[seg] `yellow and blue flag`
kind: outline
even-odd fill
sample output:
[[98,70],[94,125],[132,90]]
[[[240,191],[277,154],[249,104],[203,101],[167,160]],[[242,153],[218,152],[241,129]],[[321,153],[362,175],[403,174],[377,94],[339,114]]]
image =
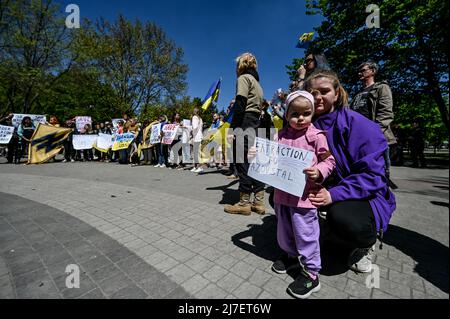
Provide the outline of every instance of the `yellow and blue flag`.
[[221,81],[222,80],[220,77],[220,79],[214,82],[210,88],[204,100],[202,107],[203,110],[207,110],[209,108],[213,101],[217,102],[218,101],[219,93],[220,93]]
[[65,141],[73,130],[69,129],[51,126],[49,125],[39,124],[33,135],[29,144],[28,164],[38,164],[43,163],[47,161],[59,153],[62,148]]
[[228,147],[229,144],[227,140],[227,130],[230,128],[232,121],[234,113],[234,107],[232,107],[229,113],[222,123],[218,130],[218,133],[220,137],[222,140],[222,144]]
[[302,35],[300,37],[296,46],[296,48],[305,49],[307,49],[311,43],[315,34],[314,32],[309,32],[311,33],[305,33]]

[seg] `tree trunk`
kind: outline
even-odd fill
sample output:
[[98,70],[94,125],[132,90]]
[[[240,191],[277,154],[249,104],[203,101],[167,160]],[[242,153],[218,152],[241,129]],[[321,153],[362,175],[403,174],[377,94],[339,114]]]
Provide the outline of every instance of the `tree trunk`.
[[449,122],[449,115],[444,99],[443,99],[441,94],[440,89],[437,83],[436,83],[432,85],[435,87],[433,88],[432,89],[432,94],[434,99],[438,106],[441,116],[442,120],[444,123],[448,131],[450,131]]
[[424,48],[424,55],[426,60],[427,68],[425,77],[428,83],[431,94],[437,105],[440,113],[441,114],[441,118],[447,129],[447,131],[450,131],[449,115],[444,99],[443,99],[439,84],[439,80],[436,75],[435,66],[432,60],[432,53],[430,49],[423,43],[423,38],[419,35],[418,40],[419,38],[419,48]]

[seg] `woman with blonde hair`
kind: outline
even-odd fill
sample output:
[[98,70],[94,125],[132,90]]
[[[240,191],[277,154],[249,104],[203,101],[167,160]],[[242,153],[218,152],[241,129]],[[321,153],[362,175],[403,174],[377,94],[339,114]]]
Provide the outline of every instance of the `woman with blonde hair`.
[[[236,157],[235,161],[239,179],[240,201],[234,205],[226,205],[224,210],[228,213],[235,214],[250,215],[252,211],[258,214],[265,214],[264,193],[264,184],[248,176],[249,163],[247,157],[248,151],[254,144],[257,129],[260,127],[260,120],[263,101],[263,90],[259,82],[258,66],[256,58],[252,53],[245,53],[236,58],[237,90],[235,100],[232,110],[234,113],[230,128],[235,130],[242,129],[247,134],[242,137],[229,135],[230,144],[233,139],[233,146],[236,150]],[[254,193],[254,199],[251,203],[251,194]]]

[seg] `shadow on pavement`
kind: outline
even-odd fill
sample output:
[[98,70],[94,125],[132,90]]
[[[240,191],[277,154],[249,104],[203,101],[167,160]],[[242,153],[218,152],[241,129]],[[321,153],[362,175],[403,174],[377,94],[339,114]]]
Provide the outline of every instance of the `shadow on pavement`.
[[[277,257],[281,254],[281,250],[278,246],[277,242],[276,225],[276,217],[273,215],[269,215],[262,218],[263,224],[260,225],[254,224],[247,225],[248,230],[244,231],[232,236],[232,242],[238,247],[266,260],[275,261]],[[249,237],[251,238],[251,244],[242,240]]]
[[431,204],[439,206],[448,207],[449,207],[449,203],[437,201],[430,201]]
[[204,171],[197,174],[199,175],[205,175],[218,174],[225,175],[225,171],[223,170],[219,170],[211,168],[212,169],[214,170]]
[[219,204],[234,204],[238,202],[239,202],[239,192],[240,191],[231,189],[229,188],[238,183],[239,183],[239,180],[234,180],[229,183],[229,184],[221,186],[213,187],[209,187],[205,189],[208,190],[222,190],[223,192],[223,196]]
[[347,262],[352,249],[346,246],[337,244],[331,241],[326,241],[321,244],[321,255],[322,269],[320,274],[327,276],[333,276],[342,274],[346,273],[349,269]]
[[448,274],[449,268],[449,248],[437,241],[421,234],[395,225],[390,225],[389,230],[384,237],[384,241],[385,243],[394,247],[415,260],[417,264],[414,270],[423,278],[446,293],[449,293],[449,278]]

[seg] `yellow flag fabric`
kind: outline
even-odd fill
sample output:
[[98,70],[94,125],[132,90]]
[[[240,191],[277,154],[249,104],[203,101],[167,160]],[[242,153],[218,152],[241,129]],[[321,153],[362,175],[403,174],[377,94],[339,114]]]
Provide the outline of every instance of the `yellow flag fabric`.
[[202,109],[206,111],[214,101],[217,102],[219,96],[221,84],[221,79],[220,79],[213,83],[208,92],[206,96],[203,101]]
[[304,49],[308,49],[312,41],[315,34],[314,32],[309,32],[311,33],[305,33],[301,35],[296,46],[296,48]]
[[97,142],[96,141],[93,145],[93,149],[94,148],[99,151],[103,153],[108,153],[110,149],[103,149],[97,146]]
[[28,164],[38,164],[43,163],[47,161],[53,157],[58,154],[63,147],[64,142],[69,136],[72,131],[71,129],[61,128],[43,124],[39,124],[32,137],[29,145],[28,160]]
[[201,149],[201,155],[200,159],[201,163],[208,163],[214,155],[214,147],[218,146],[222,146],[222,152],[226,153],[226,150],[230,145],[227,140],[228,129],[230,128],[230,122],[223,121],[218,129],[212,130],[209,131],[202,142]]
[[315,33],[313,32],[309,32],[311,33],[305,33],[300,36],[299,40],[302,42],[307,42],[312,40],[314,36]]
[[273,121],[275,128],[278,130],[276,131],[280,131],[283,127],[283,120],[279,117],[276,115],[273,117]]

